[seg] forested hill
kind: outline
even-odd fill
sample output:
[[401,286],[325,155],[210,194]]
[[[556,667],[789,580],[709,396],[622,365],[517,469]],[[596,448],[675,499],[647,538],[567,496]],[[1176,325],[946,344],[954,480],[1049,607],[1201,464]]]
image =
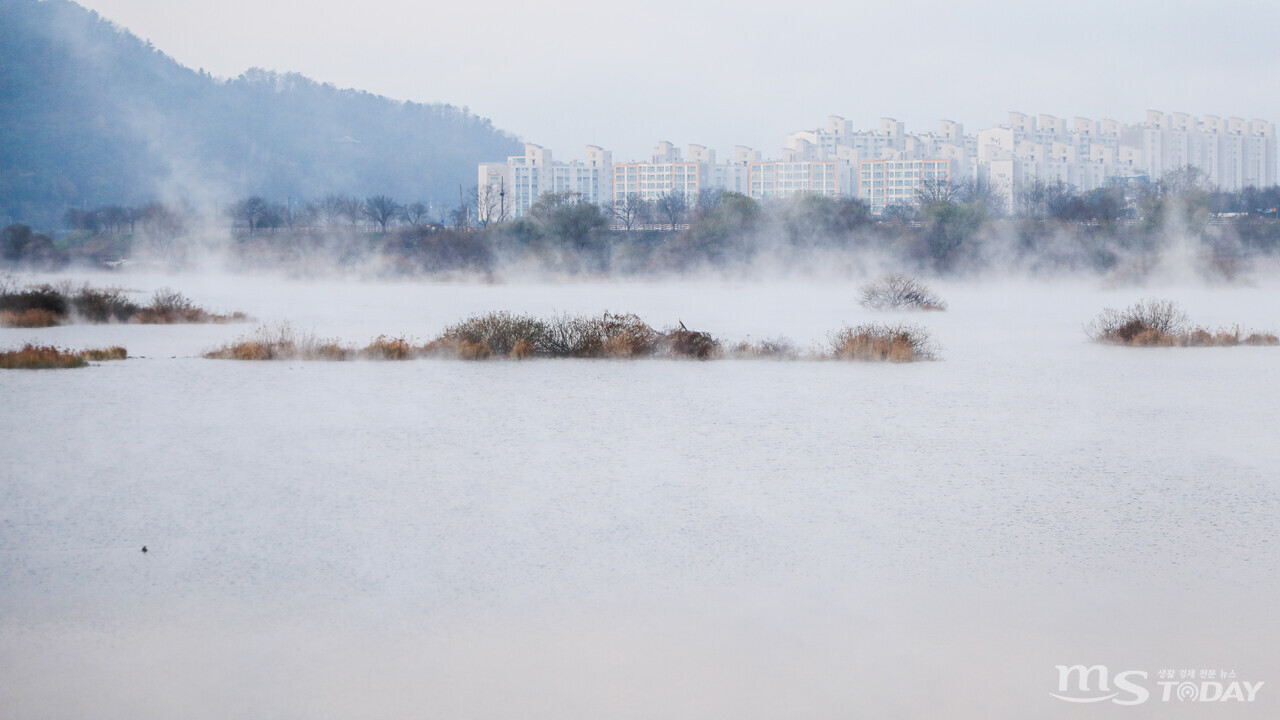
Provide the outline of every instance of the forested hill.
[[490,121],[453,105],[401,102],[355,90],[343,90],[299,76],[253,69],[233,80],[221,80],[183,66],[129,32],[69,0],[0,0],[0,226],[16,222],[55,228],[68,207],[142,203],[159,199],[225,203],[253,193],[271,198],[316,197],[331,192],[449,202],[457,197],[459,185],[474,185],[476,163],[513,154],[521,147],[514,136],[494,128]]

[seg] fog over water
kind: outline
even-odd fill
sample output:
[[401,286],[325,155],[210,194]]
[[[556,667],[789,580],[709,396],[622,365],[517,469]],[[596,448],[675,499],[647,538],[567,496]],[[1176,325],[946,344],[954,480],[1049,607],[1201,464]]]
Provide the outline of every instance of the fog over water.
[[[807,347],[847,323],[906,318],[934,332],[943,361],[898,365],[802,361],[245,362],[203,360],[198,354],[255,327],[107,325],[0,331],[0,348],[36,341],[77,348],[121,343],[133,358],[74,371],[0,372],[0,436],[5,458],[0,514],[0,718],[428,717],[453,718],[1263,718],[1280,712],[1277,530],[1280,516],[1280,350],[1273,348],[1120,348],[1088,343],[1081,327],[1103,308],[1154,296],[1176,298],[1196,323],[1275,331],[1277,283],[1104,289],[1097,281],[933,283],[950,310],[922,315],[876,314],[857,306],[855,282],[388,283],[124,274],[89,278],[147,292],[170,285],[212,311],[237,311],[361,345],[380,333],[428,339],[473,312],[635,312],[658,328],[678,321],[728,340],[784,335]],[[1158,672],[1161,668],[1234,670],[1247,682],[1266,681],[1255,702],[1077,706],[1053,699],[1060,663]]]

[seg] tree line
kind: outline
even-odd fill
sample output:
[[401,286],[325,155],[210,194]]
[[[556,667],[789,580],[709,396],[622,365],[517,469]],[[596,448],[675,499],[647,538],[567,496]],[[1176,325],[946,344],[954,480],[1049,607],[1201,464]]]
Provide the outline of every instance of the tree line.
[[[695,271],[736,272],[750,267],[803,268],[851,267],[871,256],[914,272],[961,273],[1000,265],[1032,272],[1065,270],[1103,272],[1152,267],[1174,240],[1195,246],[1206,273],[1231,275],[1258,257],[1280,252],[1280,186],[1225,192],[1210,187],[1196,168],[1183,168],[1154,183],[1135,182],[1082,192],[1058,182],[1030,182],[1012,201],[974,183],[935,181],[921,185],[914,204],[890,208],[877,217],[861,199],[810,194],[760,201],[732,192],[708,191],[689,196],[672,195],[648,202],[634,196],[599,205],[571,192],[543,194],[520,219],[511,219],[509,207],[487,205],[495,196],[481,187],[459,195],[458,205],[434,212],[425,202],[402,203],[387,195],[358,197],[331,193],[312,200],[275,201],[251,195],[221,208],[213,227],[233,227],[231,235],[217,231],[237,266],[286,266],[294,263],[376,267],[376,273],[490,273],[509,267],[546,269],[557,273],[636,274]],[[179,261],[193,242],[191,229],[211,225],[187,205],[152,203],[141,206],[68,210],[66,219],[73,232],[56,240],[13,225],[4,231],[3,261],[43,266],[147,256]]]

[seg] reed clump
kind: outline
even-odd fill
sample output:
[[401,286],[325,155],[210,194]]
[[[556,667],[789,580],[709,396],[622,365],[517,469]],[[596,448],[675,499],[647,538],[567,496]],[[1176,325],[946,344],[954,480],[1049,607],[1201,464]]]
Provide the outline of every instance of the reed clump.
[[463,359],[510,358],[639,358],[664,353],[675,355],[696,353],[689,340],[680,335],[683,330],[660,333],[634,314],[603,313],[598,316],[562,315],[547,319],[504,312],[493,312],[473,316],[459,323],[447,327],[441,335],[424,346],[423,354],[451,356]]
[[864,324],[845,328],[829,334],[826,356],[833,359],[903,363],[938,359],[938,353],[927,330],[918,326],[907,324]]
[[948,304],[926,284],[915,277],[901,273],[892,273],[880,277],[864,284],[859,288],[861,305],[873,310],[900,310],[945,311]]
[[244,322],[250,319],[245,313],[216,314],[199,307],[180,292],[167,288],[157,291],[145,307],[131,300],[126,290],[115,287],[94,287],[87,284],[77,287],[68,281],[55,285],[45,284],[20,290],[10,287],[0,288],[0,325],[11,327],[48,327],[77,321],[95,324],[112,323],[128,323],[155,324]]
[[403,337],[391,337],[384,335],[379,335],[364,348],[360,350],[359,357],[375,360],[409,360],[419,355],[422,349],[414,346],[412,342]]
[[1086,326],[1086,333],[1092,341],[1132,347],[1230,347],[1242,345],[1267,346],[1280,344],[1280,338],[1269,332],[1245,332],[1238,326],[1214,329],[1201,326],[1188,326],[1186,313],[1171,299],[1144,299],[1122,310],[1108,308]]
[[215,314],[197,306],[183,294],[170,288],[163,288],[154,293],[150,303],[130,316],[128,321],[141,324],[189,324],[245,322],[250,319],[244,312],[237,312],[226,314]]
[[105,348],[97,348],[84,350],[80,354],[88,361],[97,362],[127,359],[128,355],[126,348],[119,346],[112,346]]
[[39,328],[59,326],[67,317],[43,308],[30,308],[23,310],[0,310],[0,326],[15,328]]
[[75,351],[48,345],[37,345],[29,343],[16,350],[0,351],[0,369],[58,369],[86,367],[90,361],[96,362],[112,360],[122,360],[127,358],[127,349],[117,346]]
[[336,340],[319,338],[313,334],[296,331],[288,323],[273,327],[263,326],[246,336],[204,353],[203,357],[211,359],[256,360],[325,360],[338,361],[352,359],[356,354],[353,348]]
[[792,341],[786,338],[780,337],[755,341],[742,341],[728,348],[727,355],[735,358],[756,359],[793,360],[801,357],[801,351]]

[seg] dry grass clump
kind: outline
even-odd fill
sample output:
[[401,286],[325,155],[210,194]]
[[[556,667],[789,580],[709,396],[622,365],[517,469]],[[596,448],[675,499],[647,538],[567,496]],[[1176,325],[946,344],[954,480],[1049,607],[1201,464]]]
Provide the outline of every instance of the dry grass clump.
[[1122,310],[1107,308],[1085,328],[1087,333],[1093,341],[1135,346],[1161,346],[1178,344],[1178,336],[1182,334],[1187,318],[1186,314],[1175,302],[1165,299],[1144,299]]
[[503,311],[473,316],[460,323],[448,326],[437,340],[427,346],[426,351],[436,353],[456,350],[458,356],[473,359],[494,356],[504,357],[512,355],[519,342],[523,353],[535,352],[546,345],[549,328],[546,322],[529,315],[518,315]]
[[130,317],[130,322],[143,324],[214,323],[244,322],[250,319],[247,315],[241,312],[236,312],[226,315],[211,313],[197,306],[183,294],[169,288],[163,288],[155,292],[149,305],[140,309]]
[[1273,346],[1280,345],[1280,337],[1273,333],[1259,333],[1255,332],[1250,334],[1243,339],[1242,344],[1253,346]]
[[720,357],[722,353],[721,343],[708,333],[688,330],[681,322],[678,328],[670,329],[663,333],[660,339],[661,346],[670,356],[706,360]]
[[126,290],[114,287],[96,288],[86,284],[78,288],[68,281],[55,285],[46,284],[19,291],[6,287],[0,290],[0,324],[12,327],[45,327],[67,323],[72,317],[90,323],[128,322],[150,324],[245,322],[250,319],[241,311],[226,315],[211,313],[199,307],[179,292],[166,288],[156,292],[148,306],[142,306],[129,299]]
[[59,326],[67,317],[43,308],[29,308],[25,310],[0,310],[0,326],[15,328],[39,328]]
[[543,347],[532,346],[528,349],[535,353],[552,357],[599,358],[631,358],[652,355],[658,347],[659,333],[634,314],[614,314],[607,312],[598,317],[576,316],[561,316],[546,323],[547,332],[544,337]]
[[420,350],[404,337],[392,338],[385,335],[380,335],[359,352],[360,357],[376,360],[407,360],[417,356]]
[[517,315],[506,312],[493,312],[474,316],[460,323],[447,327],[441,335],[423,348],[425,354],[454,356],[463,359],[554,357],[559,358],[632,358],[653,355],[662,345],[663,336],[634,314],[617,314],[606,312],[599,316],[565,315],[546,320],[527,315]]
[[88,361],[97,362],[128,359],[127,349],[118,345],[105,348],[100,348],[88,349],[81,352],[81,356]]
[[66,298],[50,285],[43,285],[18,291],[8,286],[0,296],[0,323],[10,327],[48,327],[61,324],[66,320],[68,313],[68,306]]
[[323,360],[338,361],[351,359],[355,354],[354,349],[335,340],[317,338],[314,334],[298,332],[286,323],[274,328],[262,326],[249,335],[205,353],[202,357],[214,359],[253,360]]
[[125,290],[115,287],[95,288],[86,284],[72,294],[69,290],[64,291],[76,316],[91,323],[127,322],[143,308],[128,298]]
[[742,341],[728,348],[728,355],[737,358],[751,358],[785,360],[794,360],[800,356],[800,351],[790,339],[778,337],[780,338],[767,339],[756,341]]
[[127,349],[118,346],[74,351],[52,346],[40,346],[28,343],[20,349],[0,352],[0,369],[57,369],[85,367],[91,361],[97,362],[112,360],[122,360],[127,358]]
[[939,359],[927,329],[907,324],[865,324],[854,327],[847,327],[830,334],[828,341],[828,357],[845,360],[868,361],[908,362]]
[[26,344],[21,349],[0,352],[0,368],[7,369],[52,369],[85,367],[89,361],[80,353],[51,346],[39,346],[31,344]]
[[865,307],[876,310],[905,310],[944,311],[948,304],[923,282],[912,276],[900,273],[891,273],[859,286],[861,304]]
[[1106,309],[1086,327],[1086,332],[1092,341],[1135,347],[1229,347],[1241,345],[1278,345],[1280,341],[1274,334],[1254,332],[1246,334],[1238,327],[1214,329],[1197,326],[1186,328],[1187,316],[1175,302],[1165,299],[1144,299],[1123,310]]

